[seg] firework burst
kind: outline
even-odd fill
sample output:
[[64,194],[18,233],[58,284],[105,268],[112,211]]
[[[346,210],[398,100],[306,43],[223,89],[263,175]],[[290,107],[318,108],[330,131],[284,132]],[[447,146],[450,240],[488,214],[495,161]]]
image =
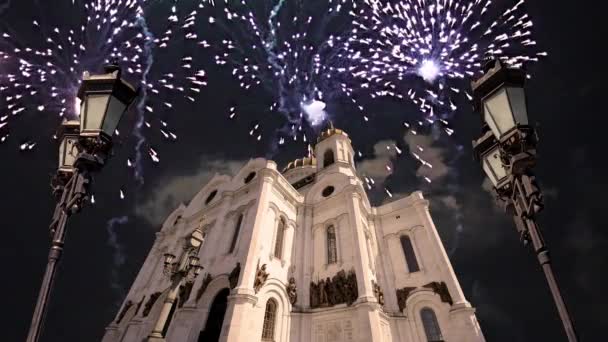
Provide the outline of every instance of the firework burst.
[[372,97],[388,96],[412,101],[425,113],[431,122],[435,122],[437,112],[442,112],[444,119],[457,109],[454,98],[460,95],[471,99],[466,80],[480,74],[484,58],[498,58],[511,67],[521,68],[528,63],[536,62],[547,53],[536,50],[536,42],[532,37],[532,21],[524,10],[524,0],[519,0],[506,9],[495,8],[490,0],[463,1],[459,0],[403,0],[399,1],[377,0],[364,0],[365,5],[354,15],[352,35],[349,39],[348,56],[351,65],[357,67],[351,75],[359,81],[361,87],[373,89]]
[[[192,54],[197,48],[197,36],[193,29],[196,24],[196,4],[190,4],[190,8],[160,4],[154,9],[152,0],[93,0],[79,1],[61,0],[49,7],[36,7],[32,9],[45,14],[32,22],[32,29],[15,30],[10,27],[0,27],[0,124],[2,143],[7,139],[10,121],[21,114],[36,112],[72,119],[79,115],[76,94],[84,71],[99,72],[101,67],[111,61],[119,64],[123,70],[123,77],[141,89],[134,134],[136,140],[134,162],[126,162],[133,168],[136,179],[143,182],[142,156],[148,154],[153,162],[159,162],[159,157],[147,141],[145,129],[153,127],[158,128],[158,136],[163,140],[176,141],[177,134],[171,131],[165,114],[173,108],[175,101],[194,102],[203,87],[207,84],[205,71],[198,66]],[[165,19],[150,25],[146,16],[148,11],[155,10],[165,13]],[[70,21],[65,19],[65,13],[70,13]],[[61,11],[61,16],[53,14]]]
[[[326,104],[339,97],[348,98],[362,113],[364,109],[355,98],[348,70],[341,65],[345,57],[346,32],[350,24],[348,13],[357,9],[356,2],[351,0],[295,1],[278,0],[270,2],[225,1],[208,7],[206,19],[210,29],[221,32],[222,36],[217,42],[202,41],[201,45],[215,49],[214,63],[230,68],[232,75],[245,91],[258,86],[271,95],[274,101],[268,108],[273,112],[281,113],[286,119],[286,124],[281,132],[291,137],[281,137],[277,141],[280,145],[288,138],[306,140],[306,130],[315,128],[328,119]],[[237,110],[233,107],[230,111],[230,117],[235,118]]]

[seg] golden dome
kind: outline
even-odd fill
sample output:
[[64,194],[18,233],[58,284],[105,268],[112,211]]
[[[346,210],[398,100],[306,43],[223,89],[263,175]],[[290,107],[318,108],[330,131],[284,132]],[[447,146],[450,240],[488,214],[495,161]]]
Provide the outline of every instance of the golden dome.
[[283,169],[283,173],[296,168],[307,166],[316,166],[317,164],[316,158],[313,155],[312,157],[308,157],[297,159],[291,162]]
[[317,139],[317,143],[318,143],[330,137],[331,136],[338,134],[344,135],[344,136],[348,137],[348,134],[342,130],[334,127],[332,122],[330,121],[329,127],[326,130],[322,131]]

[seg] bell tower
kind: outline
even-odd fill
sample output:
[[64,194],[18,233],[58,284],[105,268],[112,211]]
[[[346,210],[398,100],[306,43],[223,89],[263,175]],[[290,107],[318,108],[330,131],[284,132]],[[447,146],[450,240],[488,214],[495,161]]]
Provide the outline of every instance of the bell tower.
[[351,141],[347,133],[340,129],[335,128],[330,121],[329,127],[320,133],[315,146],[314,151],[317,158],[317,171],[320,171],[335,164],[339,164],[343,165],[347,164],[354,168],[354,151],[352,147]]

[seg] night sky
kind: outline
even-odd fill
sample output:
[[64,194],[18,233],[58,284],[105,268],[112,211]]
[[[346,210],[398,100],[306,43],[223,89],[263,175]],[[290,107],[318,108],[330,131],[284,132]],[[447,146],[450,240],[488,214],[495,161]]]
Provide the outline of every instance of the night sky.
[[[258,142],[247,134],[254,120],[260,120],[268,131],[280,125],[281,118],[256,113],[267,96],[260,90],[252,96],[240,90],[225,71],[209,68],[210,86],[202,93],[196,105],[177,105],[171,124],[180,137],[176,143],[152,142],[162,159],[159,165],[145,159],[145,184],[137,187],[125,165],[124,158],[132,153],[133,145],[127,138],[116,149],[116,155],[95,181],[96,204],[70,219],[65,252],[54,289],[43,341],[99,341],[143,262],[163,219],[180,201],[187,201],[216,172],[234,172],[250,158],[268,156],[271,133]],[[540,143],[537,175],[545,194],[546,207],[539,220],[554,260],[554,269],[582,341],[605,341],[607,286],[603,272],[607,269],[608,233],[602,228],[608,220],[608,207],[603,195],[608,192],[605,140],[607,123],[599,74],[605,74],[602,49],[600,10],[586,1],[571,2],[543,0],[529,0],[526,5],[535,24],[535,38],[550,55],[531,69],[534,77],[527,85],[530,119],[539,124]],[[369,102],[372,114],[369,124],[347,114],[350,109],[330,105],[335,125],[348,131],[355,146],[366,154],[358,163],[359,168],[372,173],[391,159],[396,172],[380,177],[397,197],[420,188],[431,201],[431,212],[468,300],[477,308],[477,316],[488,341],[566,341],[563,330],[541,270],[532,251],[520,244],[512,221],[494,205],[479,166],[472,158],[471,140],[480,133],[479,120],[465,104],[453,119],[455,134],[448,140],[433,142],[425,137],[408,135],[401,124],[406,117],[416,118],[416,109],[389,101]],[[3,294],[3,341],[24,341],[46,262],[49,244],[48,225],[55,205],[48,185],[56,164],[57,146],[48,138],[60,121],[54,116],[28,112],[11,127],[16,132],[35,132],[39,143],[33,151],[20,152],[18,146],[25,134],[14,133],[9,141],[0,145],[0,196],[3,237],[0,259],[4,261],[1,289]],[[434,174],[426,175],[408,153],[396,159],[382,150],[386,143],[395,143],[407,150],[413,143],[427,147],[427,159],[438,166]],[[0,0],[0,23],[15,26],[27,21],[33,1],[13,1],[12,16],[3,11],[6,0]],[[290,144],[271,157],[281,166],[307,152],[303,144]],[[236,103],[245,108],[235,121],[227,120],[227,108]],[[368,194],[376,205],[387,199],[381,186]],[[123,121],[120,131],[127,132],[134,122],[128,119]],[[122,187],[128,196],[122,202],[117,195]],[[430,186],[420,176],[436,179]]]

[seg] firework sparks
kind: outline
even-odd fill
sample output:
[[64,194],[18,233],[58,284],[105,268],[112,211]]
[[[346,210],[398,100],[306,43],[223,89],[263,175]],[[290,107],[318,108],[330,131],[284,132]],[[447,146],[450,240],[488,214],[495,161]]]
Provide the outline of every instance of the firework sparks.
[[[353,79],[341,65],[344,59],[345,45],[349,25],[348,12],[357,8],[356,1],[346,0],[335,0],[304,2],[279,0],[272,2],[272,6],[261,2],[223,2],[208,7],[206,22],[210,29],[218,31],[223,35],[216,44],[203,41],[198,44],[215,50],[214,60],[217,65],[227,67],[241,88],[247,91],[256,87],[263,89],[272,96],[274,102],[269,109],[282,114],[287,121],[281,132],[296,140],[307,142],[307,130],[319,126],[328,120],[327,103],[337,98],[347,98],[362,115],[365,108],[357,102],[351,83],[346,79]],[[280,146],[286,141],[285,136],[281,136],[276,140]],[[236,112],[233,106],[229,112],[229,117],[234,119]],[[314,11],[317,16],[307,15]]]
[[[135,128],[135,157],[128,162],[139,182],[143,182],[142,150],[149,149],[147,140],[150,136],[144,129],[152,126],[151,120],[158,120],[171,110],[177,101],[195,102],[197,96],[207,84],[206,73],[190,53],[197,47],[196,35],[194,31],[197,15],[196,4],[184,5],[184,9],[174,6],[166,6],[168,13],[165,21],[154,26],[162,26],[159,33],[152,32],[145,15],[155,2],[148,0],[84,0],[80,2],[61,0],[48,8],[44,4],[38,9],[48,14],[44,18],[31,21],[35,37],[26,39],[10,28],[0,28],[0,112],[7,112],[1,118],[0,129],[9,130],[11,120],[22,113],[37,112],[72,119],[79,115],[79,107],[76,95],[84,71],[99,72],[100,67],[109,62],[116,62],[122,67],[124,78],[141,89]],[[177,134],[170,130],[166,121],[161,121],[158,135],[168,141],[177,141]],[[66,12],[73,18],[79,18],[73,26],[67,26],[63,16]],[[155,153],[151,158],[156,164],[159,160]],[[9,134],[2,134],[2,142],[8,138]],[[57,26],[49,25],[55,18]],[[30,143],[25,149],[29,150],[34,147]],[[156,59],[161,59],[163,63],[154,63]],[[59,9],[61,16],[55,14]]]
[[[470,95],[465,91],[469,85],[462,80],[479,75],[484,58],[491,57],[498,58],[511,67],[520,68],[527,63],[536,62],[548,53],[535,50],[536,43],[533,39],[531,29],[533,23],[524,9],[524,0],[516,1],[511,7],[501,10],[491,6],[492,0],[461,1],[457,0],[402,0],[397,2],[385,0],[364,0],[365,5],[354,16],[352,35],[349,39],[348,57],[354,67],[351,75],[360,81],[361,87],[374,88],[373,97],[392,97],[413,102],[427,115],[427,122],[432,123],[436,122],[435,112],[452,113],[458,109],[451,98],[463,94],[471,101]],[[454,130],[448,129],[445,133],[452,134]]]

